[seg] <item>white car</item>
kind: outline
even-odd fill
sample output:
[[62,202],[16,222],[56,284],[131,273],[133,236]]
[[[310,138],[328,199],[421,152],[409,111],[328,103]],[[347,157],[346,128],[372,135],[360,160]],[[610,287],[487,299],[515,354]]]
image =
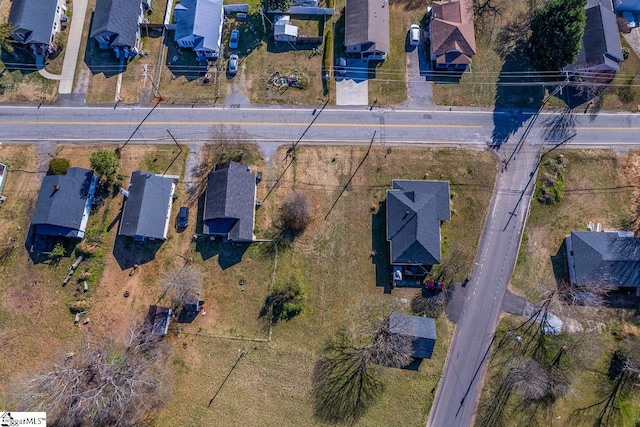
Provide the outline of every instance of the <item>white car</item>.
[[415,24],[414,24],[410,26],[409,35],[409,44],[412,46],[418,46],[420,42],[420,29],[419,25]]

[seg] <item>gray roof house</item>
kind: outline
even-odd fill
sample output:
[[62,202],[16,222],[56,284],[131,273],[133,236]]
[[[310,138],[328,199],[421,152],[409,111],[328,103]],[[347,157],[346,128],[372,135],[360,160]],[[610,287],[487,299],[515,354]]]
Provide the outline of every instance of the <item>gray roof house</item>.
[[413,339],[412,344],[413,349],[412,356],[416,358],[427,359],[431,358],[436,342],[436,327],[434,319],[420,316],[409,315],[400,313],[392,313],[389,317],[389,331],[393,334],[398,334],[409,337]]
[[197,55],[200,62],[216,59],[220,54],[224,17],[223,4],[223,0],[183,0],[175,6],[174,13],[174,18],[176,22],[176,28],[174,40],[179,46],[183,48],[192,49]]
[[132,173],[128,189],[128,194],[124,206],[120,226],[119,235],[132,237],[138,241],[161,239],[166,239],[169,226],[174,192],[175,192],[175,178],[155,174],[143,171],[136,171]]
[[95,39],[98,43],[101,49],[109,49],[113,50],[117,58],[126,58],[135,57],[138,53],[141,38],[140,27],[143,17],[143,6],[141,0],[97,0],[96,7],[93,17],[90,37]]
[[422,265],[426,266],[439,264],[441,260],[440,235],[440,228],[441,222],[450,220],[450,205],[449,182],[445,181],[393,180],[391,189],[387,191],[386,209],[387,239],[390,243],[390,261],[392,265]]
[[581,285],[606,285],[618,287],[631,287],[640,288],[640,238],[635,237],[629,232],[581,232],[573,231],[565,240],[567,251],[570,281],[574,284]]
[[619,72],[619,63],[624,61],[616,17],[611,0],[587,0],[586,7],[586,24],[580,51],[575,62],[565,67],[566,71],[578,70],[600,72]]
[[8,21],[13,27],[12,36],[14,40],[27,46],[33,55],[45,55],[48,53],[53,53],[53,48],[52,44],[55,34],[60,30],[61,24],[60,20],[66,9],[65,0],[12,0],[9,14]]
[[390,47],[389,18],[389,5],[388,0],[347,0],[346,4],[345,31],[345,48],[348,55],[352,56],[356,56],[366,60],[386,60]]
[[275,42],[290,42],[295,43],[297,40],[299,29],[296,25],[291,25],[290,16],[288,15],[276,15],[274,18],[274,32],[273,34]]
[[253,231],[255,216],[256,178],[247,165],[235,162],[230,162],[217,165],[215,171],[208,175],[203,218],[203,232],[213,238],[219,237],[225,240],[238,241],[254,241]]
[[74,238],[83,238],[91,209],[91,205],[97,182],[97,178],[91,170],[76,167],[68,168],[66,175],[49,175],[44,177],[41,186],[31,222],[36,240],[38,235]]

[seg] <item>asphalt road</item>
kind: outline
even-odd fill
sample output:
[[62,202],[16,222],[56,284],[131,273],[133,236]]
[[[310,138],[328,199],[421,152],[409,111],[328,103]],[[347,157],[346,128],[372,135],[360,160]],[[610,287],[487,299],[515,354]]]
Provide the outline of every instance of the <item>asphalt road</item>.
[[[42,141],[67,142],[99,141],[110,142],[147,142],[172,143],[166,129],[170,130],[180,141],[208,141],[212,127],[223,126],[227,129],[240,128],[258,142],[292,143],[303,136],[303,143],[368,144],[375,130],[377,144],[460,144],[484,147],[495,142],[499,143],[523,131],[523,126],[532,116],[533,112],[474,110],[400,110],[377,108],[328,108],[322,111],[320,106],[305,109],[258,107],[236,108],[221,107],[209,108],[174,108],[162,105],[157,108],[120,106],[112,107],[0,106],[0,142]],[[640,114],[609,114],[601,113],[597,116],[578,114],[572,117],[577,134],[570,145],[628,146],[637,144],[637,135],[640,130]],[[560,115],[553,113],[546,113],[539,116],[530,134],[541,141],[552,124]]]
[[[541,146],[525,143],[517,155],[511,159],[506,170],[500,173],[494,189],[494,193],[480,243],[471,280],[468,286],[468,295],[449,350],[448,358],[432,409],[428,426],[438,427],[471,426],[488,361],[490,348],[501,309],[503,298],[514,267],[531,197]],[[513,142],[501,148],[502,153],[507,159],[516,148]]]

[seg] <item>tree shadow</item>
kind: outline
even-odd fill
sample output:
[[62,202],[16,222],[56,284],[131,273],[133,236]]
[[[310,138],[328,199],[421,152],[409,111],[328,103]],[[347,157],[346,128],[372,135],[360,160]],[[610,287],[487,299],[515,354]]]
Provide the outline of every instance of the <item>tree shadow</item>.
[[337,341],[326,346],[324,356],[316,362],[313,374],[313,388],[312,395],[314,403],[314,416],[321,422],[333,424],[343,423],[352,424],[358,421],[378,399],[383,391],[383,383],[376,378],[359,350],[350,345],[344,337],[339,337]]
[[114,257],[122,270],[132,268],[136,265],[140,266],[149,262],[155,259],[156,254],[164,242],[163,240],[152,240],[141,242],[135,241],[132,237],[117,235],[114,245],[113,252]]
[[531,117],[527,114],[522,114],[521,108],[539,110],[543,104],[544,92],[544,87],[537,82],[541,78],[536,74],[521,74],[522,72],[533,71],[523,47],[518,46],[505,55],[505,60],[498,79],[495,97],[494,124],[492,139],[492,144],[498,147],[507,142],[510,136],[523,126]]
[[212,240],[206,236],[202,236],[196,240],[196,251],[201,255],[203,262],[213,257],[218,256],[218,265],[224,270],[229,268],[241,262],[242,258],[249,247],[251,243],[231,242],[226,242],[219,240]]
[[386,200],[379,202],[377,211],[373,213],[371,217],[372,225],[371,247],[372,247],[371,259],[376,271],[376,286],[383,287],[385,293],[391,293],[391,287],[392,269],[390,263],[390,252],[389,245],[386,239]]
[[572,108],[567,107],[558,114],[554,114],[544,121],[543,126],[544,128],[543,137],[546,142],[555,143],[559,143],[565,140],[575,134],[575,125],[576,127],[574,111]]

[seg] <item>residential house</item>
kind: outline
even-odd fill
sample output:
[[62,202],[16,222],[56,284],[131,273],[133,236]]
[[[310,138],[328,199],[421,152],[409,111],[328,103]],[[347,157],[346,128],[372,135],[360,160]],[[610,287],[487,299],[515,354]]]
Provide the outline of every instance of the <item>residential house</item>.
[[295,43],[297,40],[299,27],[290,24],[290,15],[276,15],[274,19],[274,41],[279,42],[288,42]]
[[[573,71],[577,70],[601,73],[605,73],[605,83],[613,77],[613,73],[619,71],[619,63],[624,61],[616,15],[613,10],[612,0],[586,0],[586,24],[579,53],[575,62],[565,67],[565,71]],[[603,77],[602,75],[596,76],[591,77]]]
[[181,48],[190,49],[195,52],[200,62],[205,62],[209,60],[214,60],[219,57],[222,41],[222,34],[224,19],[223,0],[183,0],[175,6],[174,13],[174,18],[176,22],[176,28],[174,40]]
[[[59,237],[80,239],[84,237],[97,182],[97,176],[90,170],[71,166],[64,175],[48,175],[43,178],[31,222],[31,233],[32,240],[35,244],[37,252],[46,251],[46,242],[50,242]],[[43,244],[39,245],[39,239]]]
[[599,232],[589,231],[583,232],[573,231],[565,240],[570,282],[580,286],[594,286],[601,285],[614,286],[618,288],[635,288],[637,293],[640,293],[640,238],[634,237],[633,232]]
[[389,20],[389,5],[388,0],[347,0],[346,4],[345,29],[345,48],[347,55],[359,57],[366,60],[386,60],[390,47]]
[[167,238],[175,189],[175,177],[168,177],[144,171],[136,171],[132,173],[124,205],[120,226],[119,235],[131,237],[138,241],[153,240],[158,239],[163,240]]
[[168,332],[170,324],[170,320],[173,314],[171,308],[151,305],[148,314],[147,319],[147,323],[149,326],[153,335],[165,336]]
[[430,47],[431,59],[436,69],[463,71],[467,69],[476,53],[476,44],[474,31],[474,16],[472,0],[454,0],[452,1],[433,1],[432,6],[432,17],[430,23]]
[[218,238],[224,240],[249,242],[254,240],[253,234],[255,215],[256,185],[256,178],[247,165],[235,162],[230,162],[217,165],[214,172],[210,173],[207,179],[207,185],[203,218],[203,233],[213,238]]
[[449,183],[445,181],[393,180],[392,189],[387,190],[386,209],[387,239],[390,244],[390,262],[393,267],[394,283],[398,285],[406,285],[411,277],[420,282],[426,275],[430,266],[441,263],[441,245],[440,226],[442,222],[450,220],[450,202]]
[[113,50],[117,58],[132,58],[136,56],[140,48],[141,33],[140,28],[140,24],[143,19],[143,5],[141,0],[97,0],[91,30],[90,37],[95,39],[98,43],[100,48],[107,50]]
[[53,43],[55,35],[61,28],[61,17],[64,16],[67,9],[64,0],[12,0],[8,20],[13,29],[11,35],[12,39],[28,48],[31,53],[36,56],[50,54],[55,52],[55,47]]
[[392,313],[389,317],[389,329],[390,333],[408,337],[412,339],[412,357],[422,359],[426,358],[431,359],[436,342],[436,327],[434,319],[420,316],[409,315],[400,313]]

